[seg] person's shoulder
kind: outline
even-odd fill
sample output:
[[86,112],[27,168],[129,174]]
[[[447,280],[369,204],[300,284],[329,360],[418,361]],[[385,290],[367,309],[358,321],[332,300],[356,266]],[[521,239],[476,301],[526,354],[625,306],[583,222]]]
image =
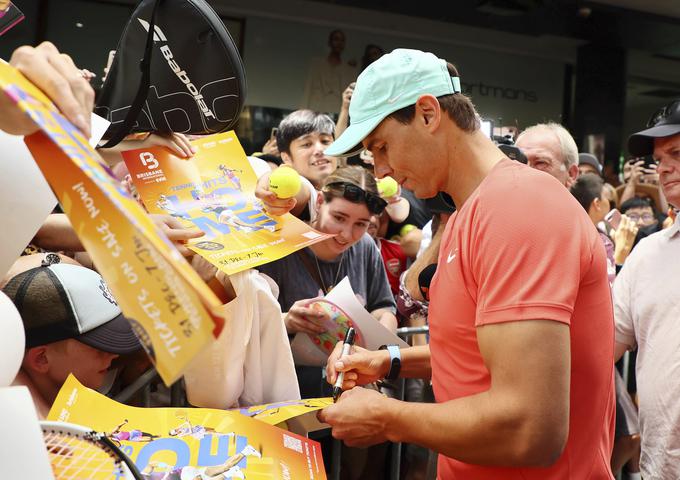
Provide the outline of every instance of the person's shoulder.
[[485,207],[483,211],[492,214],[502,211],[510,213],[515,212],[527,215],[539,215],[543,212],[549,216],[559,215],[575,210],[582,210],[567,188],[549,174],[537,170],[520,163],[506,159],[498,163],[480,185],[474,202]]
[[535,197],[536,193],[545,194],[556,194],[562,196],[569,191],[554,178],[550,175],[521,163],[507,159],[503,159],[497,164],[488,175],[482,185],[480,193],[487,196],[492,195],[498,196],[507,194],[510,192],[516,193],[523,191],[528,195],[520,197],[514,196],[508,199],[517,198]]
[[280,272],[289,271],[292,265],[297,262],[297,258],[298,252],[294,252],[289,255],[273,261],[255,267],[256,270],[262,273],[269,275],[276,274]]
[[363,252],[369,252],[378,251],[378,248],[376,244],[374,239],[366,232],[360,239],[353,247]]
[[[626,258],[626,263],[638,264],[641,263],[652,263],[653,258],[658,255],[664,257],[669,255],[667,248],[669,238],[667,230],[660,230],[656,232],[646,236],[637,243],[627,259]],[[680,241],[678,237],[675,241]]]

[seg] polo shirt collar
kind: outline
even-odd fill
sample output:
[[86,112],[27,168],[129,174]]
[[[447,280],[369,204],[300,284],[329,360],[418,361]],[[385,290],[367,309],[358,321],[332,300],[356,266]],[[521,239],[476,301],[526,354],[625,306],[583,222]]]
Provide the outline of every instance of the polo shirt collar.
[[668,228],[665,232],[668,239],[670,239],[674,237],[679,233],[680,233],[680,215],[678,215],[675,220],[672,226]]

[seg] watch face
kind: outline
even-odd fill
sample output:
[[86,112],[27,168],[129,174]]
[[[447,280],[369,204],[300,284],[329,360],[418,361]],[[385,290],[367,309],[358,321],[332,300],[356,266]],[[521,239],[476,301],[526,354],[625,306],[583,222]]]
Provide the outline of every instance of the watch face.
[[343,341],[349,327],[355,328],[355,340],[354,344],[363,347],[365,346],[364,340],[360,331],[347,315],[336,305],[326,300],[318,300],[310,304],[309,307],[318,311],[328,313],[329,319],[325,322],[324,326],[327,330],[323,333],[314,335],[309,335],[314,344],[327,355],[330,355],[334,349],[338,341]]

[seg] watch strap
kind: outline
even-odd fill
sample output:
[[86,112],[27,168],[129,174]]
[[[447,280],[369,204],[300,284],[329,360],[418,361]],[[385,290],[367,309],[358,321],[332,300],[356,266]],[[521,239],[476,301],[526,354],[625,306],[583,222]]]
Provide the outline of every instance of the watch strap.
[[400,347],[397,345],[384,345],[379,348],[382,350],[387,350],[390,356],[390,369],[384,379],[390,380],[394,380],[398,378],[400,373],[401,367],[401,360]]

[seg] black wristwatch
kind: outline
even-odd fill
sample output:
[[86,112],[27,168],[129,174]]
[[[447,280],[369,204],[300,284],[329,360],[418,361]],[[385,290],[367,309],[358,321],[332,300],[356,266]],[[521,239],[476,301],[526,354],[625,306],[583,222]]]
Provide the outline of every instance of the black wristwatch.
[[400,373],[401,366],[401,362],[400,347],[397,345],[391,344],[393,345],[383,345],[378,349],[382,350],[386,349],[390,355],[390,369],[384,379],[390,380],[394,380],[398,378]]

